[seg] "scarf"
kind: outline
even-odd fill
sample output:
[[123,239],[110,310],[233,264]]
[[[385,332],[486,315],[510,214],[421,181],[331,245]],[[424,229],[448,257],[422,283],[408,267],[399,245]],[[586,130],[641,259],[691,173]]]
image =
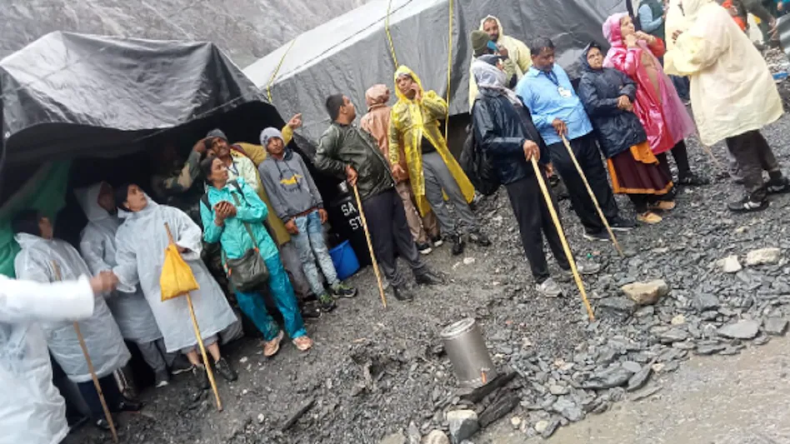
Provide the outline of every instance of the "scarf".
[[523,106],[521,101],[514,92],[506,87],[506,74],[491,63],[487,56],[483,56],[474,61],[472,65],[472,73],[477,83],[479,89],[484,89],[498,92],[503,95],[515,106]]

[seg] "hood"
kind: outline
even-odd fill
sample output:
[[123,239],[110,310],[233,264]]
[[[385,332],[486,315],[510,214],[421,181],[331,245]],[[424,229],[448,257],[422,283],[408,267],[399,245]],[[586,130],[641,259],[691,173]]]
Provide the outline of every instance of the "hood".
[[490,63],[490,60],[496,60],[496,56],[483,56],[474,61],[471,68],[472,73],[479,88],[499,88],[504,89],[506,86],[506,74],[501,70]]
[[617,13],[610,16],[604,23],[602,27],[604,37],[614,46],[622,46],[622,38],[620,22],[622,18],[627,16],[627,13]]
[[19,245],[22,249],[26,249],[34,247],[36,244],[43,243],[47,242],[47,240],[39,236],[33,235],[26,233],[19,233],[14,236],[15,240]]
[[499,31],[499,38],[504,37],[505,33],[500,20],[496,17],[492,15],[489,15],[482,19],[480,23],[479,30],[484,31],[484,23],[487,21],[492,19],[496,21],[498,25]]
[[378,84],[371,87],[366,91],[365,96],[366,104],[369,110],[372,106],[380,105],[386,105],[385,97],[387,96],[388,88],[385,84]]
[[399,76],[406,74],[410,75],[418,85],[422,94],[424,94],[424,90],[420,79],[411,69],[403,65],[401,65],[396,71],[394,75],[395,86],[396,84],[395,91],[397,96],[399,100],[406,102],[411,102],[400,90],[397,86],[397,80]]
[[593,72],[598,71],[592,69],[589,64],[587,60],[588,53],[592,48],[596,48],[602,50],[600,45],[595,42],[590,42],[584,49],[580,58],[580,62],[583,72]]
[[703,7],[713,2],[713,0],[683,0],[682,3],[683,9],[686,19],[692,22],[695,21],[699,13]]
[[155,201],[145,192],[146,199],[147,197],[148,205],[144,209],[138,212],[131,212],[118,208],[118,217],[121,219],[125,219],[132,220],[142,218],[154,212],[158,208],[159,204]]
[[102,185],[106,182],[99,182],[88,187],[76,189],[74,192],[76,198],[83,210],[89,222],[95,222],[106,219],[112,216],[103,208],[98,203],[98,198]]

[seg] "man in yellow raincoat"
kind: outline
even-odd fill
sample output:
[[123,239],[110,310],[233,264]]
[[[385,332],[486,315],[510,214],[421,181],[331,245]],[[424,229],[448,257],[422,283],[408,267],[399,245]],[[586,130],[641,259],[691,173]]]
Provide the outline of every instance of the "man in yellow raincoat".
[[[473,241],[483,246],[489,246],[492,242],[481,232],[477,219],[467,204],[474,198],[474,188],[449,149],[440,129],[439,121],[446,118],[448,104],[433,91],[424,91],[419,77],[408,67],[402,66],[395,73],[396,92],[399,99],[392,109],[389,136],[389,157],[395,176],[402,173],[400,165],[400,151],[404,151],[412,187],[419,211],[424,216],[431,208],[439,221],[443,235],[449,238],[453,244],[452,253],[457,256],[463,252],[465,235],[464,230],[470,234]],[[454,220],[449,211],[449,204],[454,207],[460,223]],[[446,194],[448,202],[443,198]]]

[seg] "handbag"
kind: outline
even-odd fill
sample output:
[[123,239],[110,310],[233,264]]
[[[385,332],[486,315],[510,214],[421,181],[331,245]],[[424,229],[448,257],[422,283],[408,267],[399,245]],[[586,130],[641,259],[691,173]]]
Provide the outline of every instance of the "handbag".
[[[256,245],[255,238],[253,234],[249,223],[243,222],[246,230],[252,241],[254,247],[248,250],[238,259],[228,259],[223,249],[223,251],[228,279],[235,289],[242,292],[252,291],[268,281],[269,277],[269,271]],[[237,207],[241,206],[237,196],[232,194]],[[236,181],[232,181],[236,188],[241,192],[241,188]]]

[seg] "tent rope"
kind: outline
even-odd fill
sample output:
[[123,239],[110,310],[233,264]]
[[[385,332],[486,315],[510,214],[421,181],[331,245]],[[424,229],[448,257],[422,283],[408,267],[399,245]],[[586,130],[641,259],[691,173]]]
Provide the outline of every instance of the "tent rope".
[[283,64],[286,57],[290,50],[293,46],[297,38],[294,38],[291,43],[287,49],[284,53],[272,75],[267,85],[267,94],[270,104],[274,105],[273,104],[273,100],[271,92],[271,88]]
[[448,49],[447,81],[447,109],[445,123],[445,142],[449,145],[449,124],[451,92],[451,84],[452,54],[453,43],[454,5],[454,0],[449,0],[449,4]]
[[390,18],[391,12],[392,0],[389,0],[388,4],[386,17],[385,24],[385,29],[389,44],[390,52],[391,50],[391,56],[396,70],[399,66],[396,55],[393,41],[390,30]]

